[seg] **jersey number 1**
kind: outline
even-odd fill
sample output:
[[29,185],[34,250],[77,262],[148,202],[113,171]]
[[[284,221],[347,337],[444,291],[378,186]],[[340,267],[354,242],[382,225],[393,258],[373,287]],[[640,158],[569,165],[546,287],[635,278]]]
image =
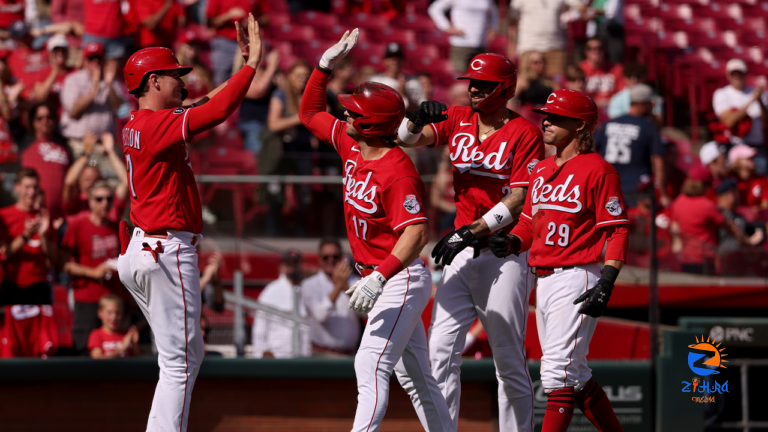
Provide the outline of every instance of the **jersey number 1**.
[[[367,241],[367,235],[368,225],[367,221],[363,219],[359,219],[355,216],[353,216],[353,224],[356,235],[358,238],[362,238],[362,240]],[[358,225],[360,226],[360,230],[358,229]],[[362,237],[361,235],[362,232]]]
[[568,225],[564,224],[559,225],[559,228],[554,222],[550,222],[548,225],[549,232],[545,240],[545,244],[550,246],[554,246],[555,242],[551,239],[556,233],[560,236],[557,240],[557,244],[562,247],[566,247],[568,244],[570,231]]
[[135,190],[133,178],[134,176],[134,168],[132,162],[131,156],[129,154],[125,155],[129,183],[132,197],[137,199],[137,196]]

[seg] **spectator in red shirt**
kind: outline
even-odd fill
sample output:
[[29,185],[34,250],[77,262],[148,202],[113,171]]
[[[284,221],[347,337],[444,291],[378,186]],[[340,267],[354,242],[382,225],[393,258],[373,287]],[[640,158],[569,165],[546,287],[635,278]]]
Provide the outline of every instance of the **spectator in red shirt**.
[[173,0],[130,0],[130,9],[129,18],[136,30],[134,38],[134,47],[141,48],[156,46],[171,47],[176,36],[177,27],[182,26],[184,17],[183,11],[179,3]]
[[718,230],[722,227],[733,235],[740,245],[757,245],[763,237],[747,237],[741,229],[723,215],[714,202],[705,195],[710,179],[709,171],[704,166],[698,166],[689,173],[688,178],[683,185],[682,194],[674,200],[670,209],[672,222],[671,229],[673,240],[673,252],[680,254],[680,259],[682,270],[688,273],[714,275],[716,271],[715,263],[719,241]]
[[70,219],[62,244],[62,258],[63,270],[72,277],[72,287],[74,291],[73,338],[75,351],[81,352],[86,349],[89,334],[99,326],[97,312],[99,308],[99,300],[102,296],[113,293],[126,293],[116,274],[116,262],[120,249],[117,223],[108,219],[114,196],[113,191],[103,179],[94,183],[89,192],[89,200],[90,210]]
[[93,330],[88,337],[88,348],[92,359],[108,359],[122,357],[134,357],[142,355],[138,343],[138,331],[133,325],[127,330],[120,329],[124,315],[124,304],[121,298],[113,294],[107,294],[100,299],[98,305],[98,317],[103,323],[101,327]]
[[44,71],[48,74],[45,80],[34,83],[34,100],[39,102],[48,101],[55,110],[57,117],[61,114],[61,106],[60,95],[65,78],[73,70],[66,65],[69,52],[69,44],[65,36],[59,34],[50,38],[47,43],[47,49],[49,53],[49,67]]
[[235,56],[239,51],[234,23],[239,21],[241,26],[245,26],[249,12],[257,17],[260,25],[265,25],[268,18],[266,14],[268,11],[267,0],[209,0],[206,12],[209,27],[215,30],[216,36],[211,43],[212,49],[211,58],[214,71],[213,80],[216,87],[231,77]]
[[30,109],[28,122],[34,133],[35,141],[24,150],[21,156],[22,166],[33,168],[40,174],[40,189],[45,192],[45,206],[50,213],[52,219],[56,219],[64,215],[62,198],[64,181],[67,171],[71,163],[71,156],[67,147],[62,144],[61,138],[57,136],[57,123],[55,111],[46,101],[35,105]]
[[15,21],[24,21],[25,0],[0,0],[0,29],[8,29]]
[[624,87],[623,76],[623,68],[621,64],[614,64],[609,62],[606,57],[604,42],[599,38],[590,38],[585,45],[585,59],[579,65],[586,77],[586,85],[585,92],[592,97],[601,109],[606,108],[610,100],[611,96]]
[[121,0],[84,0],[84,28],[85,34],[83,38],[83,47],[92,42],[99,42],[104,48],[105,57],[108,59],[119,59],[126,55],[127,42],[125,37],[124,18],[121,9]]
[[0,331],[0,358],[29,357],[39,357],[45,359],[54,354],[58,347],[58,330],[54,316],[54,308],[49,305],[14,305],[5,307],[5,317],[4,324]]
[[[96,181],[102,179],[101,173],[92,160],[96,148],[97,138],[93,133],[87,132],[83,140],[84,154],[77,158],[68,171],[64,180],[63,195],[64,208],[67,215],[75,215],[90,208],[88,202],[88,192]],[[118,223],[127,205],[128,186],[126,174],[126,168],[122,158],[116,153],[114,137],[109,133],[103,133],[101,137],[102,148],[108,159],[111,166],[115,173],[122,173],[117,176],[119,183],[115,190],[114,204],[109,213],[108,220]]]
[[57,253],[56,235],[51,226],[50,215],[46,209],[36,209],[34,203],[39,191],[39,177],[35,170],[30,168],[23,168],[18,172],[14,188],[18,201],[13,205],[0,209],[0,249],[4,258],[2,263],[3,279],[0,289],[0,305],[26,304],[31,305],[51,304],[51,288],[48,280],[50,263],[56,263]]
[[48,52],[44,49],[33,49],[32,44],[33,38],[29,31],[31,29],[22,21],[18,21],[13,23],[10,29],[11,36],[15,45],[10,54],[7,61],[13,77],[24,85],[22,96],[26,99],[32,99],[35,83],[40,82],[45,80],[48,74]]
[[10,69],[7,63],[7,58],[11,52],[7,50],[0,50],[0,164],[16,164],[19,160],[19,150],[18,146],[14,141],[10,125],[17,117],[17,111],[15,108],[17,104],[17,99],[23,89],[23,84],[19,82],[15,84],[11,85],[12,79]]
[[748,206],[755,212],[763,209],[768,208],[768,178],[757,174],[753,158],[759,153],[755,148],[744,144],[738,144],[731,148],[728,153],[728,159],[733,173],[737,181],[737,188],[740,206]]

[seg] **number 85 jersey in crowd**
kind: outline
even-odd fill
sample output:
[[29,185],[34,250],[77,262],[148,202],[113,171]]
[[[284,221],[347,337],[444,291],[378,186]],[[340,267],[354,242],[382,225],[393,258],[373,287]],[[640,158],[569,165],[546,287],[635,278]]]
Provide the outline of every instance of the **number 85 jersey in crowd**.
[[[594,152],[577,155],[558,167],[553,156],[538,163],[531,172],[528,194],[518,225],[513,229],[512,234],[517,234],[522,238],[532,238],[529,262],[530,267],[558,267],[588,264],[601,261],[607,227],[629,224],[618,174],[615,168]],[[527,236],[521,230],[530,232]]]

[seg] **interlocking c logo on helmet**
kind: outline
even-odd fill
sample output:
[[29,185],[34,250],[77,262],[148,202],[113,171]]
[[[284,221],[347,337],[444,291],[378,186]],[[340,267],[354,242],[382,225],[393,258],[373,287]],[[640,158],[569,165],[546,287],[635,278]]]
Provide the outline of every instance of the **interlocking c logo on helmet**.
[[[479,59],[476,59],[471,62],[470,67],[474,70],[478,70],[482,69],[483,65],[484,65],[483,61]],[[479,66],[476,66],[475,63],[479,63]]]
[[547,104],[554,103],[556,98],[555,93],[551,93],[548,98],[546,102]]

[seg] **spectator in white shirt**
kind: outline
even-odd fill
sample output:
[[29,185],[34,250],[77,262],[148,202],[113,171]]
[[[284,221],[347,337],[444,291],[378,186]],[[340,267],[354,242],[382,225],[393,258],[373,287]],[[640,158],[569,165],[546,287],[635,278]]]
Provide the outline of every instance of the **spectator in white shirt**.
[[528,55],[532,52],[540,52],[545,55],[547,67],[546,76],[563,75],[565,65],[565,34],[560,22],[561,14],[569,9],[577,10],[583,10],[587,7],[579,0],[552,0],[542,1],[520,0],[511,0],[510,5],[509,45],[508,57],[513,59],[519,56],[518,70],[528,71]]
[[768,110],[766,106],[768,100],[764,91],[764,83],[759,84],[755,89],[746,85],[747,66],[744,61],[737,59],[730,59],[725,66],[729,85],[715,91],[713,97],[713,108],[720,121],[730,130],[749,117],[752,121],[751,129],[741,138],[744,144],[761,147],[764,145],[763,126],[768,118]]
[[355,355],[360,337],[361,325],[358,315],[348,307],[349,296],[344,292],[360,278],[353,274],[353,270],[349,260],[343,257],[340,242],[334,238],[320,240],[319,257],[321,269],[318,273],[304,280],[301,285],[302,298],[310,319],[310,337],[313,349],[313,356]]
[[[455,72],[463,73],[467,70],[470,60],[475,56],[486,51],[486,42],[492,41],[495,36],[499,23],[499,17],[496,2],[491,0],[437,0],[429,7],[428,12],[437,28],[451,35],[449,39],[451,46],[450,56]],[[446,13],[450,13],[450,20],[446,17]]]
[[398,43],[388,43],[383,60],[384,72],[371,77],[370,81],[384,84],[395,89],[400,93],[404,100],[406,108],[413,110],[417,108],[426,98],[421,84],[417,78],[406,76],[403,72],[404,52]]
[[[311,355],[311,345],[309,337],[309,327],[303,324],[299,325],[299,352],[294,354],[293,343],[293,332],[295,324],[293,321],[261,311],[257,311],[254,320],[252,334],[253,356],[257,358],[269,357],[280,358],[307,357]],[[301,290],[300,285],[302,272],[300,252],[293,250],[288,250],[283,256],[281,261],[279,278],[267,285],[258,299],[258,303],[283,311],[296,314],[301,317],[307,317],[306,310],[301,299]]]

